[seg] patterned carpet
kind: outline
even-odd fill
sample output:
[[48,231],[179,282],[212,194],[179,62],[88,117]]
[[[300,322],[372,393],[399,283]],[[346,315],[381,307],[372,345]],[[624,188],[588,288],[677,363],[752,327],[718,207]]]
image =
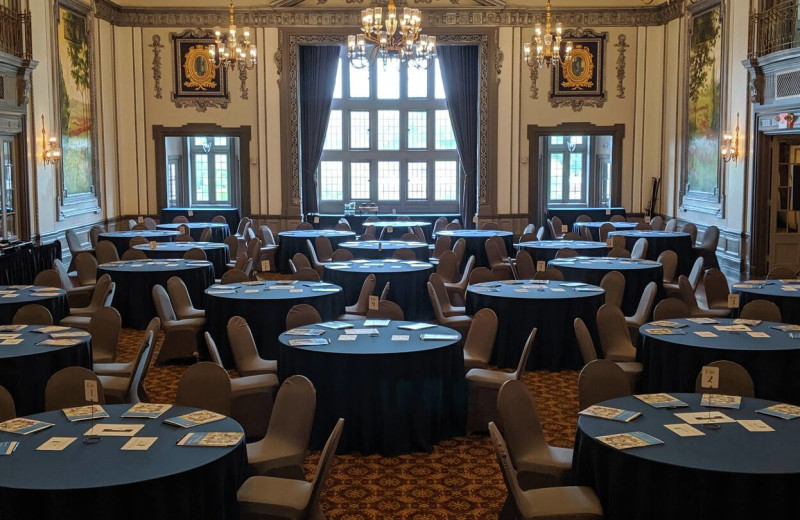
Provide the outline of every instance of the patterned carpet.
[[[323,493],[323,508],[328,519],[335,520],[387,519],[436,520],[461,519],[495,519],[506,497],[505,488],[488,435],[472,435],[452,439],[439,443],[432,453],[415,453],[394,457],[347,455],[337,456]],[[555,446],[572,447],[578,410],[577,393],[577,371],[554,372],[536,371],[525,374],[524,381],[536,399],[539,412],[548,441]],[[153,364],[145,381],[152,402],[173,403],[179,378],[186,366],[177,365],[160,366]],[[121,361],[131,361],[142,332],[124,329],[121,340],[119,355]],[[319,456],[317,451],[308,456],[306,463],[306,476],[310,480]],[[159,349],[164,336],[156,343]]]

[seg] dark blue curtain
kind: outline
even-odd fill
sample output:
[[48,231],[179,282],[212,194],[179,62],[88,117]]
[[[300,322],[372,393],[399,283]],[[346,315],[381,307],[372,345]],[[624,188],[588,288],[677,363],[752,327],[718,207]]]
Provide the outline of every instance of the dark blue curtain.
[[462,191],[460,203],[460,211],[463,227],[468,228],[474,227],[473,218],[477,211],[478,132],[479,114],[478,106],[479,88],[479,50],[477,45],[443,45],[438,47],[437,51],[446,98],[462,169]]
[[301,205],[304,218],[310,213],[318,213],[318,203],[316,185],[316,171],[320,162],[330,111],[337,70],[340,46],[307,45],[299,47],[299,113],[300,135],[301,189]]

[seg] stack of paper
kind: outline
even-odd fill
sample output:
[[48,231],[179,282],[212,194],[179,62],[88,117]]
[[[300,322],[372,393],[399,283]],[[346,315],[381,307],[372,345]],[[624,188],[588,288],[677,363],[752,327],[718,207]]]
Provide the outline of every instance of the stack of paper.
[[243,439],[243,433],[239,432],[197,432],[195,433],[189,433],[179,440],[177,444],[181,446],[219,447],[235,446]]
[[642,432],[632,432],[628,433],[624,433],[600,436],[596,437],[596,439],[613,448],[620,450],[664,444],[661,440]]
[[186,428],[217,421],[225,419],[225,416],[217,413],[205,410],[200,410],[183,415],[171,418],[164,421],[164,423]]
[[717,394],[703,394],[701,400],[701,406],[720,408],[739,409],[741,404],[741,396],[733,396]]
[[11,419],[0,424],[0,431],[23,435],[27,435],[53,426],[53,424],[31,419],[23,418],[14,418],[16,419]]
[[688,404],[666,393],[656,393],[652,394],[642,394],[634,395],[634,397],[642,401],[655,408],[673,408],[688,407]]
[[140,403],[137,403],[120,416],[123,418],[150,418],[152,419],[160,417],[164,412],[171,408],[172,405],[168,404]]
[[800,417],[800,407],[787,404],[777,404],[762,409],[756,410],[756,412],[788,420],[791,420]]
[[71,422],[76,422],[80,421],[107,418],[109,417],[108,413],[99,405],[90,405],[86,406],[83,406],[68,408],[62,410],[66,417]]
[[594,417],[624,422],[628,422],[635,419],[641,415],[640,412],[624,410],[616,408],[597,405],[593,405],[579,412],[579,415]]

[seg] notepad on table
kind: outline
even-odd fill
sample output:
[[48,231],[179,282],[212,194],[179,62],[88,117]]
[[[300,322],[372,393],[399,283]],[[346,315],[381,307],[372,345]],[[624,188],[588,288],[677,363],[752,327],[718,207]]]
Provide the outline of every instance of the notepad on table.
[[719,331],[726,332],[750,332],[751,330],[749,326],[743,325],[715,325],[714,328]]
[[454,341],[459,340],[460,336],[456,334],[420,334],[420,339],[424,341]]
[[700,403],[702,406],[718,408],[739,409],[741,405],[741,396],[734,396],[718,394],[703,394]]
[[795,331],[795,332],[800,331],[800,325],[779,325],[775,326],[771,326],[770,328],[786,332]]
[[681,331],[676,329],[664,328],[649,328],[644,330],[645,332],[652,335],[685,335],[685,333]]
[[240,442],[243,437],[243,433],[239,432],[196,432],[187,434],[176,443],[180,446],[218,447],[225,447],[234,446]]
[[732,324],[735,325],[744,325],[755,326],[759,325],[762,321],[763,320],[737,318],[737,319],[732,320]]
[[620,450],[664,444],[662,440],[642,432],[630,432],[624,433],[599,436],[596,439],[613,448]]
[[324,334],[326,331],[318,329],[298,328],[294,329],[290,329],[285,332],[286,335],[295,336],[319,336]]
[[26,325],[0,325],[0,332],[18,332],[23,330],[28,326]]
[[127,441],[120,449],[124,451],[147,451],[155,443],[158,438],[156,437],[133,437]]
[[54,339],[73,338],[81,338],[90,336],[89,332],[80,330],[82,331],[75,331],[52,333],[51,332],[50,337]]
[[335,330],[339,330],[351,328],[355,327],[352,323],[348,323],[340,321],[330,321],[332,322],[327,322],[316,324],[318,325],[327,328]]
[[300,338],[289,340],[289,346],[319,346],[331,344],[329,340],[325,338]]
[[579,412],[579,415],[587,416],[623,422],[628,422],[640,416],[640,412],[624,410],[617,408],[595,405],[593,405]]
[[49,334],[55,332],[61,332],[68,331],[70,327],[56,326],[46,326],[44,327],[40,327],[32,331],[42,333]]
[[348,330],[347,334],[354,335],[378,335],[379,331],[375,328],[354,328],[349,330]]
[[800,417],[800,407],[788,404],[781,403],[757,410],[755,412],[772,416],[787,420],[791,420]]
[[412,323],[410,324],[402,325],[398,327],[398,329],[409,330],[413,331],[422,330],[430,328],[436,327],[436,325],[428,323]]
[[16,418],[0,423],[0,431],[23,435],[27,435],[53,426],[53,424],[32,419],[24,418]]
[[675,424],[665,424],[664,427],[668,429],[674,433],[682,437],[704,436],[706,434],[691,425],[684,423],[679,423]]
[[170,404],[140,403],[134,405],[121,415],[122,418],[147,418],[154,419],[160,417],[165,412],[173,406]]
[[372,319],[368,320],[365,320],[363,324],[364,327],[384,327],[390,325],[390,320],[386,319]]
[[144,424],[120,424],[100,423],[98,424],[94,424],[90,429],[86,431],[84,435],[91,436],[134,437],[144,426]]
[[688,404],[666,393],[655,393],[651,394],[634,394],[634,397],[655,408],[674,408],[687,407]]
[[226,418],[226,416],[207,410],[198,410],[193,412],[165,420],[164,423],[186,428],[221,420]]
[[697,412],[675,413],[674,415],[688,424],[715,424],[736,422],[735,420],[721,412],[717,411],[695,411]]
[[687,327],[687,325],[672,321],[664,320],[660,320],[658,321],[654,321],[649,324],[659,327],[676,328],[682,328]]
[[698,324],[716,324],[719,322],[718,321],[712,318],[702,317],[700,318],[688,318],[685,320]]
[[62,409],[63,413],[70,422],[77,422],[87,420],[100,419],[109,417],[108,413],[99,405],[88,405],[84,406],[74,407]]
[[73,339],[65,338],[63,339],[47,339],[43,341],[37,343],[37,345],[54,346],[73,346],[83,342],[79,339]]

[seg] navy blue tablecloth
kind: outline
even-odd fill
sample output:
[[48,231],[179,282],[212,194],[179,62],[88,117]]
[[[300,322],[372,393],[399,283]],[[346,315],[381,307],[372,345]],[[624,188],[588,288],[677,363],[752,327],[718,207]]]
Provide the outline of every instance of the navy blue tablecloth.
[[592,236],[593,240],[598,241],[600,240],[600,235],[599,231],[601,226],[606,223],[612,224],[617,231],[628,230],[634,230],[637,224],[632,222],[618,222],[601,221],[597,222],[575,222],[572,226],[572,231],[577,234],[581,235],[581,229],[585,228],[589,230]]
[[143,237],[149,241],[164,242],[172,242],[180,233],[176,231],[156,230],[143,230],[141,231],[119,231],[103,233],[99,234],[98,240],[107,240],[112,242],[115,246],[120,257],[129,247],[131,239],[135,237]]
[[415,254],[417,260],[425,261],[429,261],[429,250],[427,244],[422,242],[409,242],[396,240],[388,241],[350,241],[339,243],[338,248],[350,250],[356,259],[380,259],[391,258],[395,251],[399,249],[411,249]]
[[135,246],[134,249],[142,250],[150,259],[182,259],[184,255],[189,249],[196,248],[202,249],[206,254],[207,258],[213,265],[215,278],[220,278],[227,268],[226,264],[230,261],[230,257],[229,250],[226,244],[210,242],[165,242],[157,244],[155,250],[150,249],[150,244]]
[[234,234],[241,219],[239,208],[231,207],[174,207],[170,208],[162,208],[161,213],[161,222],[166,223],[171,223],[174,218],[178,216],[184,216],[191,222],[210,222],[215,216],[220,215],[225,217],[228,224],[230,234]]
[[[583,208],[547,208],[545,215],[548,220],[556,216],[561,220],[563,225],[567,225],[569,230],[580,215],[587,215],[594,221],[602,221],[609,220],[611,216],[618,215],[626,216],[626,211],[624,207],[585,207]],[[547,236],[549,236],[549,229],[547,229]]]
[[355,233],[351,231],[319,230],[295,230],[293,231],[285,231],[279,233],[279,243],[278,260],[280,272],[289,273],[290,271],[288,261],[297,253],[301,253],[309,258],[309,253],[306,242],[309,239],[313,246],[317,236],[325,236],[330,240],[333,250],[337,248],[339,243],[346,241],[355,239]]
[[800,283],[784,283],[779,280],[759,280],[732,284],[731,291],[740,295],[740,309],[751,301],[758,299],[765,299],[773,302],[780,308],[782,321],[791,324],[800,324]]
[[392,261],[388,260],[378,261],[366,261],[344,262],[326,265],[323,275],[323,280],[341,286],[344,290],[345,305],[352,305],[356,303],[363,283],[369,274],[374,274],[376,278],[375,295],[380,295],[386,283],[390,283],[388,299],[396,303],[403,309],[405,318],[411,320],[428,320],[434,317],[427,289],[428,278],[434,269],[431,264],[423,262]]
[[[0,433],[0,441],[19,441],[15,454],[0,461],[0,501],[3,518],[13,519],[76,518],[91,520],[125,519],[136,520],[145,519],[172,520],[178,519],[221,520],[238,518],[237,490],[246,477],[247,461],[244,440],[232,447],[180,447],[176,443],[189,432],[242,432],[241,425],[228,418],[190,429],[179,428],[164,424],[162,420],[195,411],[186,407],[173,407],[158,419],[125,419],[119,418],[131,405],[103,405],[110,417],[96,422],[103,423],[145,425],[136,437],[158,437],[148,451],[125,451],[119,450],[131,437],[105,437],[97,444],[84,444],[80,439],[91,426],[90,421],[69,423],[61,410],[39,414],[31,418],[55,424],[48,429],[25,436]],[[61,452],[37,451],[37,447],[53,436],[78,438]]]
[[663,293],[663,268],[661,264],[650,260],[637,260],[609,258],[570,257],[550,260],[549,265],[558,269],[563,273],[566,280],[583,282],[594,285],[599,285],[606,274],[612,271],[619,271],[625,277],[625,288],[623,296],[622,309],[625,316],[631,316],[635,314],[644,289],[651,282],[655,282],[658,288],[657,295]]
[[371,226],[375,228],[376,237],[385,240],[399,240],[405,233],[413,233],[413,227],[418,226],[423,229],[431,227],[431,223],[424,221],[409,221],[381,220],[383,221],[364,222],[363,226],[366,231],[367,226]]
[[[705,436],[678,437],[662,425],[683,422],[672,413],[710,410],[699,405],[700,394],[672,394],[691,406],[679,409],[655,409],[633,397],[608,400],[603,405],[642,412],[642,416],[628,423],[583,416],[579,417],[574,450],[573,469],[575,484],[592,487],[599,497],[606,520],[673,520],[682,518],[710,520],[796,518],[796,494],[800,481],[800,442],[796,421],[787,421],[754,412],[775,403],[756,399],[742,399],[741,409],[721,410],[732,419],[760,419],[773,428],[775,432],[753,433],[736,423],[721,424],[719,431],[696,426]],[[618,450],[601,443],[595,436],[640,431],[664,441],[663,445]]]
[[29,284],[33,282],[37,274],[43,270],[52,268],[53,261],[61,258],[61,242],[56,240],[50,243],[35,245],[31,242],[21,243],[6,247],[0,250],[0,284]]
[[421,221],[430,224],[429,226],[421,227],[426,236],[426,240],[431,241],[432,226],[438,218],[444,217],[449,221],[460,217],[459,214],[396,214],[388,213],[384,214],[364,213],[362,214],[329,214],[311,215],[308,221],[313,221],[316,216],[320,220],[313,225],[320,229],[332,229],[338,223],[339,219],[344,218],[349,222],[351,229],[360,233],[367,218],[374,217],[384,220],[395,220],[401,216],[405,216],[416,221]]
[[488,282],[469,286],[467,290],[466,313],[472,315],[484,308],[491,308],[498,315],[498,331],[490,362],[502,368],[516,368],[528,336],[534,327],[538,328],[533,348],[527,364],[528,369],[546,368],[551,370],[578,369],[583,365],[582,359],[575,335],[573,322],[576,317],[582,318],[591,332],[596,331],[596,312],[604,302],[605,291],[596,286],[595,291],[575,289],[590,289],[595,286],[571,287],[569,282],[550,282],[546,284],[534,284],[529,281],[520,280],[508,282]]
[[554,259],[559,250],[566,248],[570,248],[576,251],[579,255],[595,257],[605,256],[610,249],[602,242],[581,241],[559,240],[544,240],[540,241],[521,242],[515,245],[518,250],[522,249],[530,253],[535,262],[540,261],[549,261]]
[[485,241],[494,236],[498,236],[502,238],[505,243],[508,255],[513,254],[513,233],[509,231],[495,230],[479,230],[463,229],[461,230],[445,230],[437,232],[437,236],[450,236],[453,246],[459,238],[463,238],[466,242],[466,248],[461,267],[462,271],[467,261],[470,256],[475,256],[475,267],[490,267],[485,250]]
[[645,238],[648,243],[648,248],[646,258],[650,260],[657,260],[660,254],[666,250],[672,250],[677,254],[678,260],[677,275],[683,274],[688,275],[692,268],[695,258],[693,251],[691,237],[688,233],[678,232],[654,231],[635,230],[631,231],[617,231],[609,233],[609,236],[620,235],[625,237],[626,247],[627,251],[632,251],[635,243],[639,238]]
[[179,226],[188,226],[191,237],[196,241],[200,241],[204,229],[211,228],[211,242],[222,243],[226,237],[230,235],[228,223],[200,222],[190,222],[188,223],[167,223],[157,224],[157,229],[172,231],[179,231]]
[[112,305],[121,313],[123,327],[144,330],[151,319],[157,315],[152,296],[152,286],[161,285],[166,289],[168,279],[175,275],[181,278],[186,285],[194,306],[202,309],[204,300],[203,291],[214,282],[214,269],[211,263],[206,261],[175,260],[148,260],[101,264],[98,268],[98,277],[108,274],[116,285],[116,289]]
[[[797,376],[797,368],[800,364],[800,339],[793,339],[785,332],[771,328],[781,324],[768,322],[750,326],[752,331],[768,333],[770,338],[752,337],[745,332],[736,333],[717,331],[712,324],[697,324],[686,320],[676,319],[668,321],[688,325],[678,330],[686,335],[652,335],[646,331],[659,326],[646,324],[640,328],[640,336],[643,340],[641,351],[641,359],[644,364],[643,387],[647,392],[685,392],[694,390],[696,378],[703,366],[718,360],[730,360],[745,367],[753,379],[756,397],[783,401],[800,405],[800,380]],[[718,337],[706,338],[697,335],[698,331],[714,332]],[[722,325],[730,325],[731,319],[716,319]]]
[[[323,320],[333,320],[344,313],[345,301],[340,287],[312,282],[298,282],[290,289],[269,289],[275,286],[284,287],[288,284],[278,284],[271,280],[255,285],[231,284],[207,290],[205,295],[206,307],[206,329],[212,336],[219,350],[224,365],[229,368],[235,367],[227,333],[227,323],[232,316],[240,316],[246,320],[250,328],[260,355],[265,359],[278,359],[278,336],[286,330],[285,319],[291,307],[296,304],[309,304],[318,310]],[[235,291],[226,294],[220,291]]]
[[[339,445],[339,452],[359,451],[364,455],[376,452],[389,456],[416,451],[432,451],[435,444],[444,439],[464,434],[466,410],[466,394],[463,353],[459,340],[422,341],[420,334],[459,334],[454,330],[438,326],[420,331],[403,330],[396,327],[409,322],[392,322],[386,327],[378,328],[380,336],[359,335],[355,341],[339,342],[338,338],[344,331],[326,329],[322,337],[331,339],[331,344],[323,347],[291,347],[287,341],[298,336],[280,335],[279,375],[281,379],[300,373],[313,381],[317,391],[317,407],[310,449],[321,449],[338,417],[344,417],[347,425]],[[391,341],[392,335],[409,335],[408,341]],[[355,327],[363,328],[363,322],[351,322]]]
[[[42,326],[26,326],[23,330],[16,332],[4,332],[4,334],[17,334],[24,341],[17,345],[0,345],[0,385],[10,392],[14,399],[17,415],[21,416],[44,411],[45,405],[45,389],[47,382],[52,375],[62,369],[71,366],[79,366],[92,369],[92,354],[90,337],[82,338],[74,346],[56,346],[36,345],[50,336],[47,334],[34,331]],[[0,475],[5,471],[0,461]],[[78,329],[68,329],[74,333]]]
[[9,286],[0,286],[0,307],[0,324],[11,324],[15,313],[22,307],[29,304],[37,304],[45,307],[50,311],[55,324],[69,314],[69,309],[66,291],[57,288],[40,286],[24,285],[11,285]]

